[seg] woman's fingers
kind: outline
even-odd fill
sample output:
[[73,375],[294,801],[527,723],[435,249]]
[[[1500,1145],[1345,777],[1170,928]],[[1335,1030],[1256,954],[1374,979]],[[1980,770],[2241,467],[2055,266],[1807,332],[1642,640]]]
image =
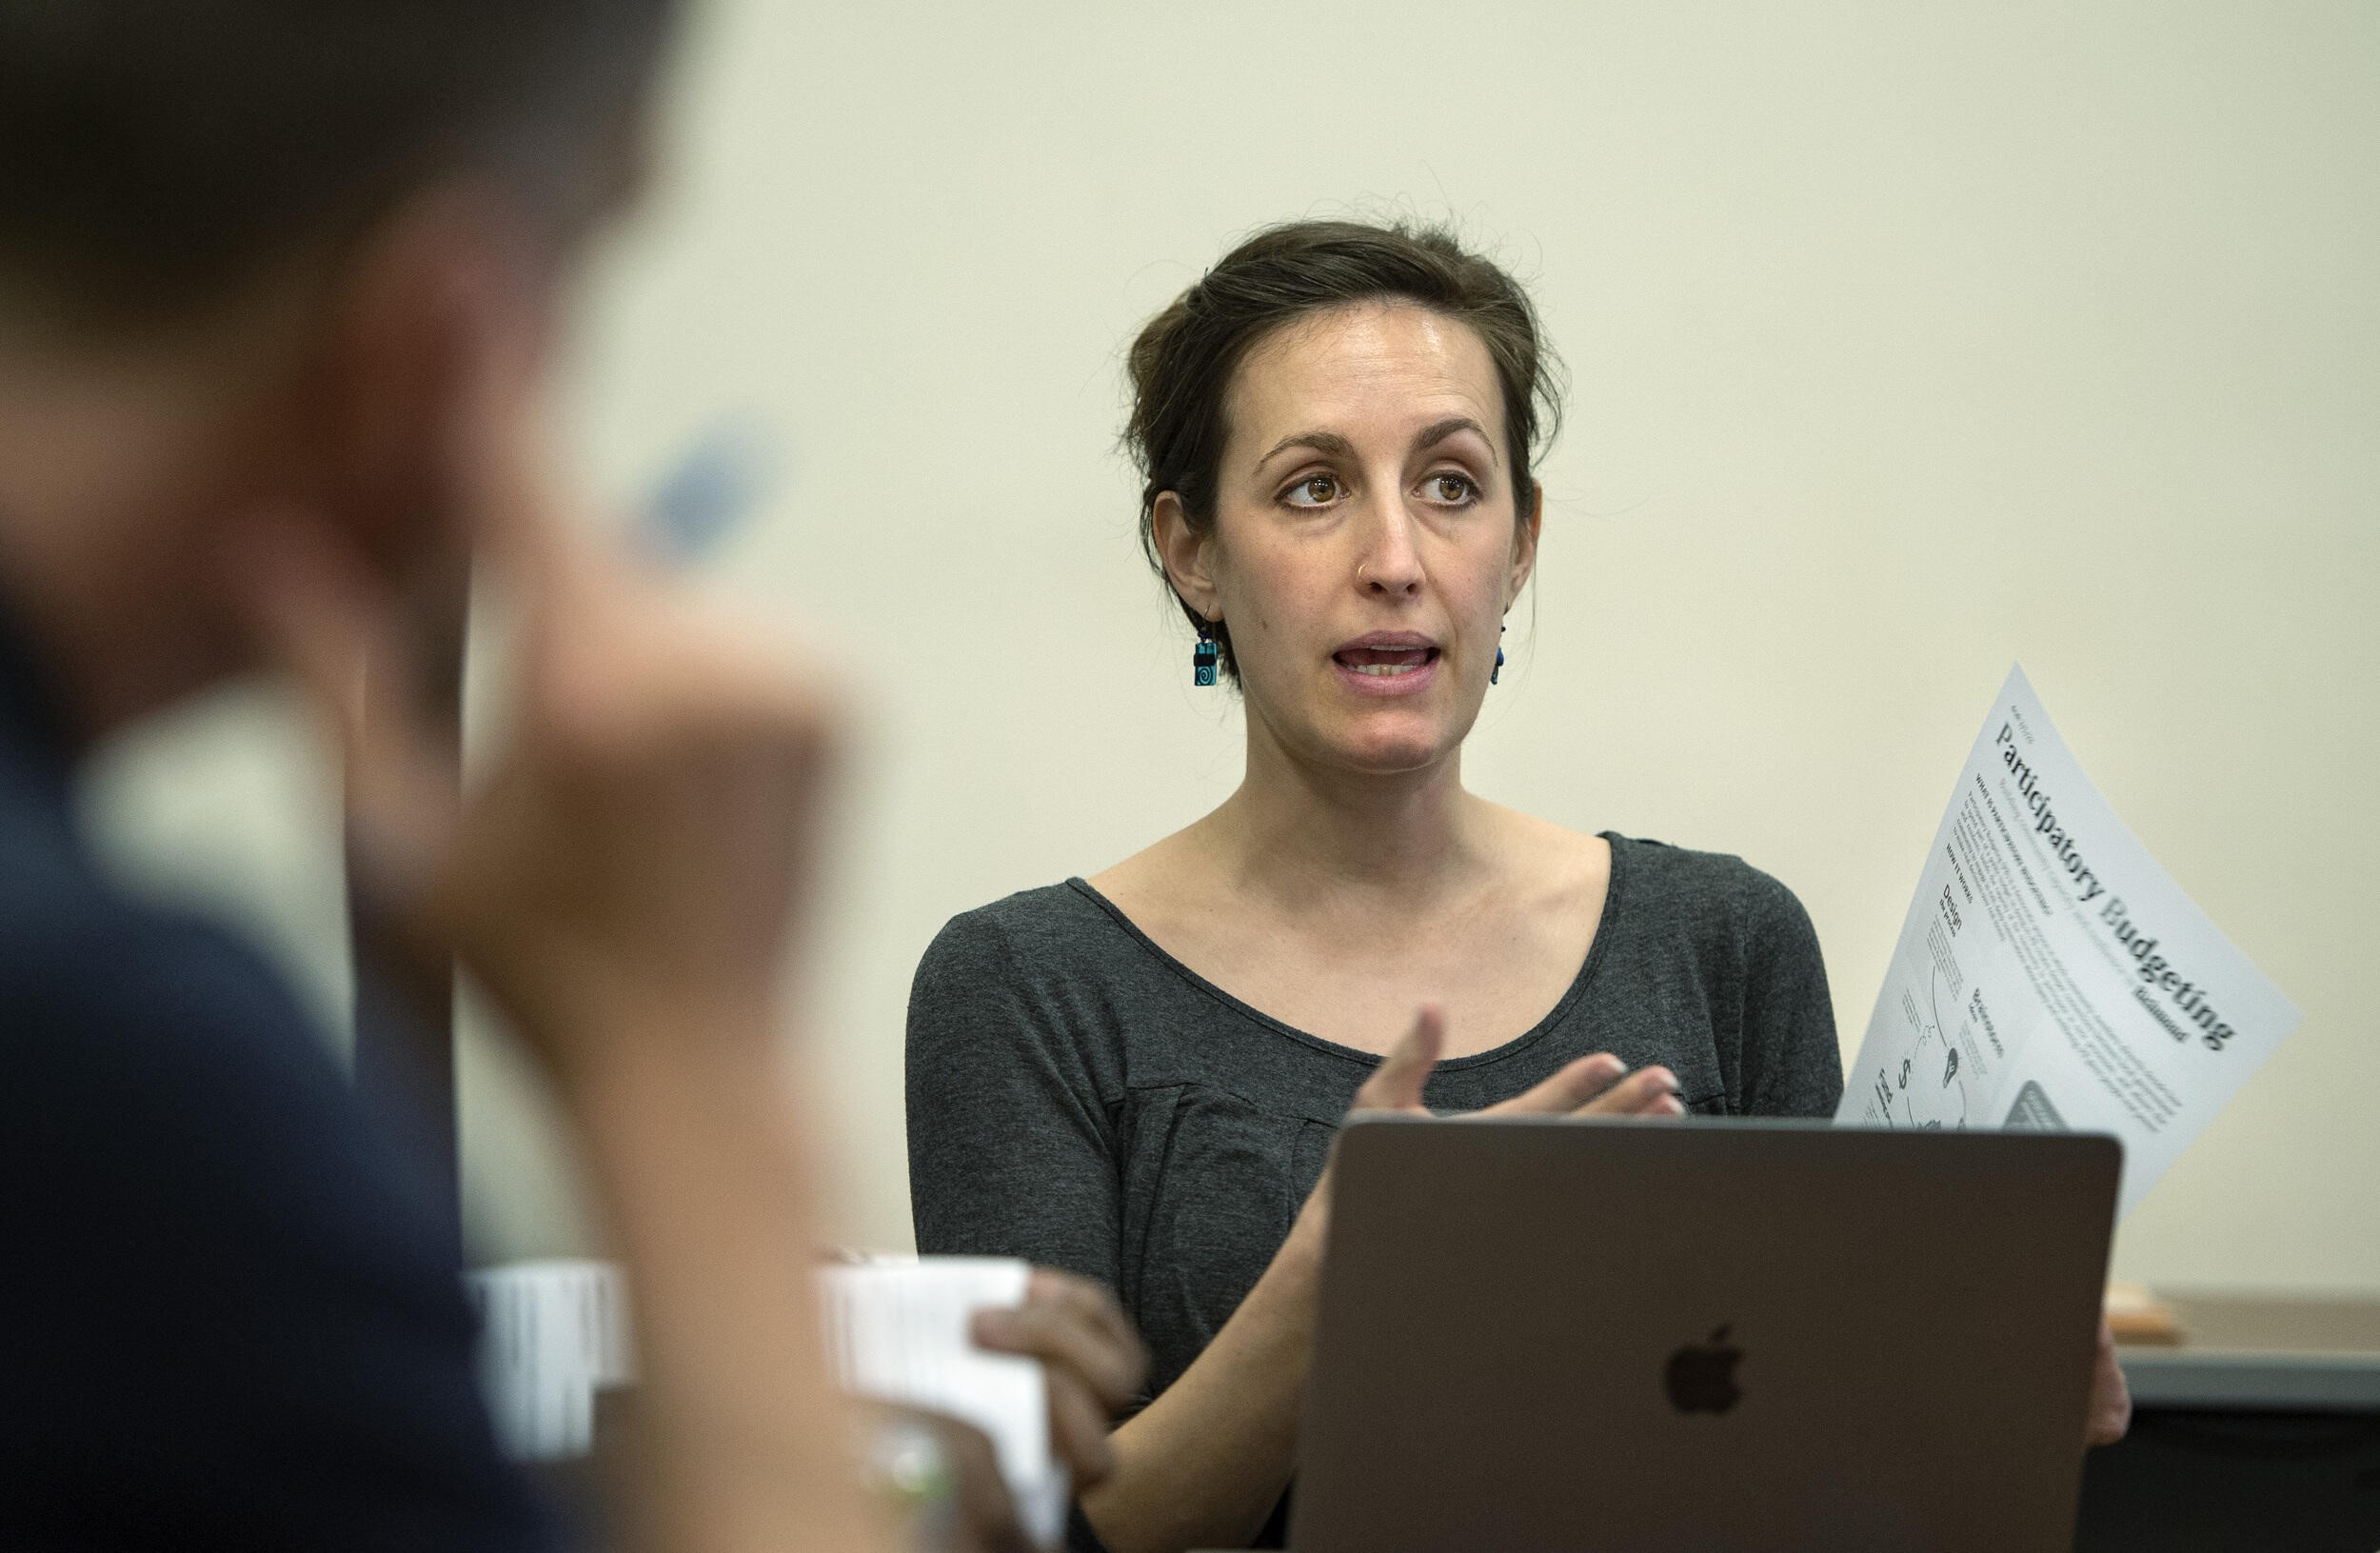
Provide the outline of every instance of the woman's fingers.
[[2128,1384],[2117,1360],[2111,1326],[2103,1320],[2098,1331],[2091,1408],[2086,1427],[2086,1443],[2092,1446],[2111,1444],[2122,1439],[2128,1430],[2132,1408]]
[[1685,1114],[1674,1073],[1664,1067],[1655,1066],[1640,1070],[1611,1085],[1591,1101],[1576,1108],[1575,1114],[1597,1116],[1676,1117]]
[[1570,1114],[1610,1089],[1627,1071],[1625,1063],[1609,1053],[1599,1053],[1573,1061],[1552,1076],[1518,1096],[1487,1109],[1489,1114]]
[[1608,1053],[1599,1053],[1575,1061],[1521,1095],[1490,1108],[1486,1114],[1522,1114],[1672,1117],[1684,1115],[1674,1072],[1656,1065],[1630,1074],[1619,1058]]
[[1380,1065],[1357,1092],[1350,1110],[1417,1110],[1422,1108],[1423,1088],[1443,1046],[1446,1019],[1437,1005],[1424,1005],[1418,1012],[1415,1023],[1384,1057]]
[[[1685,1114],[1675,1073],[1658,1065],[1630,1074],[1624,1063],[1612,1053],[1597,1053],[1573,1062],[1519,1096],[1487,1108],[1486,1114],[1517,1114],[1672,1117]],[[1393,1048],[1371,1078],[1358,1092],[1352,1109],[1418,1109],[1422,1088],[1443,1043],[1444,1020],[1437,1006],[1423,1008],[1412,1031]]]
[[[1349,1114],[1388,1111],[1427,1113],[1422,1100],[1426,1085],[1443,1048],[1446,1020],[1440,1006],[1427,1003],[1418,1009],[1414,1023],[1391,1048],[1350,1102]],[[1318,1237],[1327,1217],[1333,1168],[1326,1165],[1299,1212],[1296,1233],[1300,1237]]]

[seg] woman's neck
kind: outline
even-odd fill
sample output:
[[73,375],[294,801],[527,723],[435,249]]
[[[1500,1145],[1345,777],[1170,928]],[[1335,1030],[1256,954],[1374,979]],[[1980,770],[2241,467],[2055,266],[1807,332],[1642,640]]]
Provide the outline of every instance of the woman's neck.
[[1255,891],[1291,908],[1312,905],[1359,906],[1378,900],[1408,910],[1429,906],[1473,883],[1487,864],[1486,806],[1462,787],[1458,747],[1427,767],[1386,773],[1354,771],[1301,759],[1274,741],[1251,719],[1242,786],[1205,822],[1220,862],[1240,891]]

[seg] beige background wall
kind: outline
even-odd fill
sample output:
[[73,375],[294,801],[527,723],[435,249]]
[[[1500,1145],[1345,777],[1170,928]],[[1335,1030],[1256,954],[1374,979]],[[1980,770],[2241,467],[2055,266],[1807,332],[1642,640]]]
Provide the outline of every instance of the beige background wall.
[[[1550,512],[1537,598],[1468,754],[1478,789],[1561,821],[1741,853],[1800,891],[1827,947],[1846,1046],[1855,1045],[1955,768],[2009,662],[2021,658],[2084,763],[2153,852],[2308,1013],[2299,1032],[2123,1228],[2117,1270],[2175,1284],[2380,1289],[2380,1059],[2370,883],[2380,871],[2380,615],[2369,599],[2380,553],[2380,11],[2368,6],[1385,5],[812,6],[741,0],[706,11],[684,62],[666,188],[594,277],[564,419],[592,489],[625,498],[722,415],[770,427],[787,466],[764,512],[704,567],[720,584],[801,621],[852,667],[865,723],[808,1090],[830,1122],[848,1237],[890,1247],[907,1240],[899,1044],[909,970],[943,919],[1002,893],[1096,869],[1192,818],[1234,785],[1240,741],[1232,703],[1188,686],[1187,643],[1135,552],[1132,475],[1115,452],[1121,342],[1240,234],[1273,218],[1346,211],[1451,216],[1529,279],[1576,377],[1568,429],[1546,467]],[[96,782],[94,804],[140,866],[236,898],[339,1010],[327,816],[270,703],[248,696],[146,741]],[[492,1253],[567,1248],[587,1233],[502,1047],[475,1037],[465,1094],[474,1217]]]

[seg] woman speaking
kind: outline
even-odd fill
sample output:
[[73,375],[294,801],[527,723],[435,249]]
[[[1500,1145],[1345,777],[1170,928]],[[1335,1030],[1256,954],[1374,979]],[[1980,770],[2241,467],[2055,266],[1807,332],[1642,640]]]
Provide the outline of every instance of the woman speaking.
[[1024,1256],[1113,1286],[1152,1347],[1151,1400],[1114,1433],[1115,1472],[1083,1501],[1077,1543],[1140,1551],[1278,1543],[1316,1305],[1332,1133],[1349,1108],[1828,1116],[1842,1078],[1824,970],[1809,919],[1787,888],[1737,859],[1616,835],[1584,835],[1491,803],[1463,786],[1461,747],[1498,675],[1503,620],[1530,579],[1543,505],[1531,467],[1559,415],[1551,362],[1529,300],[1509,276],[1443,231],[1299,222],[1244,242],[1144,329],[1129,355],[1144,546],[1198,635],[1188,671],[1237,685],[1247,723],[1245,778],[1220,808],[1101,874],[1015,895],[952,920],[920,966],[909,1010],[907,1073],[913,1202],[920,1251]]

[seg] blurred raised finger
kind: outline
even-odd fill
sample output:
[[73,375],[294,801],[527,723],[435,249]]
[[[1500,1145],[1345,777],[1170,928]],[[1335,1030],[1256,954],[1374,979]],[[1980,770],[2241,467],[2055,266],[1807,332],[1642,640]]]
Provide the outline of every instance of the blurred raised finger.
[[1418,1011],[1415,1023],[1383,1058],[1379,1066],[1357,1092],[1351,1110],[1419,1109],[1424,1086],[1443,1046],[1445,1022],[1442,1010],[1434,1005],[1425,1005]]

